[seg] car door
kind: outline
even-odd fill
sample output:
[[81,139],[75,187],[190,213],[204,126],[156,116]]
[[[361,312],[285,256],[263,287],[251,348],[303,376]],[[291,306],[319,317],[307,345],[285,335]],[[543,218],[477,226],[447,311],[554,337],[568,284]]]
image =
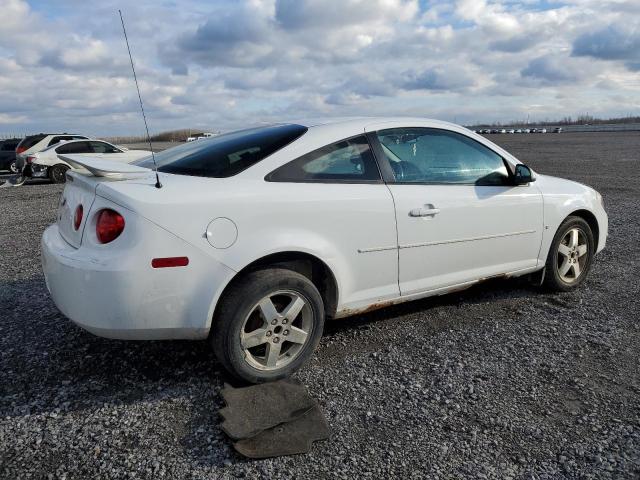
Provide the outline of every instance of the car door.
[[393,180],[388,185],[395,201],[398,235],[399,281],[401,295],[409,295],[459,285],[475,280],[506,273],[522,271],[536,267],[542,234],[542,195],[533,184],[514,186],[509,166],[498,153],[470,137],[450,130],[430,128],[390,128],[376,131],[374,137],[379,143],[376,148],[393,173]]

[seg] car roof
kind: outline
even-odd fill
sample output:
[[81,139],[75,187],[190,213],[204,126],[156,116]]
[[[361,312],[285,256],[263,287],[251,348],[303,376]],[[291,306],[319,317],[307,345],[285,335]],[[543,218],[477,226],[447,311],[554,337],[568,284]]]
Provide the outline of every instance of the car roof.
[[92,141],[96,141],[106,143],[112,145],[114,145],[107,141],[91,138],[80,138],[78,139],[66,140],[53,144],[42,150],[42,152],[47,151],[53,148],[55,148],[61,145],[62,144],[67,144],[81,142]]
[[452,123],[428,118],[418,117],[390,116],[356,116],[354,117],[307,118],[289,122],[302,125],[308,128],[333,125],[348,125],[351,127],[360,127],[364,128],[371,124],[391,122],[396,122],[401,123],[405,122],[409,124],[419,122],[420,124],[431,123],[435,126],[445,126],[450,127],[456,125]]

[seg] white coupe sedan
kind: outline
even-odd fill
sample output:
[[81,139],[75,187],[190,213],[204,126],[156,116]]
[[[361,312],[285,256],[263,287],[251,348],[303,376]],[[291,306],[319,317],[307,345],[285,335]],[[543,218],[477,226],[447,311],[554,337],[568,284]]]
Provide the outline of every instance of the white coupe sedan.
[[57,223],[47,228],[42,239],[43,267],[49,291],[60,310],[71,320],[96,335],[124,339],[210,339],[220,361],[231,374],[250,383],[286,377],[308,360],[321,338],[325,318],[339,318],[396,303],[461,289],[489,277],[532,275],[549,288],[564,291],[577,288],[587,277],[594,255],[605,247],[608,223],[601,196],[591,188],[575,182],[537,174],[500,147],[463,127],[434,120],[370,118],[308,125],[284,124],[239,131],[173,148],[155,155],[161,188],[157,186],[151,158],[131,165],[69,155],[63,157],[70,163],[84,166],[90,173],[67,172],[68,181],[60,201]]
[[128,163],[141,159],[150,155],[150,151],[142,150],[130,150],[124,147],[117,146],[105,141],[90,139],[80,139],[60,142],[38,152],[29,154],[25,160],[25,166],[22,173],[23,177],[48,178],[55,183],[63,183],[66,178],[65,172],[72,167],[59,156],[71,154],[85,156],[90,156],[94,158],[103,158]]

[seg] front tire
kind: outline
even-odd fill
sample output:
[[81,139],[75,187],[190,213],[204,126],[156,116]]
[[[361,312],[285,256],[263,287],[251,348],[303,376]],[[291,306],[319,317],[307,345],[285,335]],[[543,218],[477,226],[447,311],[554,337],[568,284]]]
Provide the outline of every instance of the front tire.
[[13,160],[9,165],[9,171],[13,174],[19,173],[18,171],[17,164],[16,160]]
[[65,165],[54,165],[48,169],[48,176],[51,182],[59,184],[66,182],[66,171],[69,170],[69,167]]
[[213,322],[211,340],[216,356],[228,372],[237,379],[251,383],[259,383],[276,380],[289,376],[307,362],[320,341],[324,325],[324,305],[320,294],[314,284],[306,277],[296,272],[280,268],[271,268],[248,273],[231,285],[220,301]]
[[592,231],[588,223],[580,217],[570,215],[560,226],[552,242],[545,266],[546,270],[544,284],[550,290],[566,292],[577,288],[584,282],[590,269],[594,255],[595,245]]

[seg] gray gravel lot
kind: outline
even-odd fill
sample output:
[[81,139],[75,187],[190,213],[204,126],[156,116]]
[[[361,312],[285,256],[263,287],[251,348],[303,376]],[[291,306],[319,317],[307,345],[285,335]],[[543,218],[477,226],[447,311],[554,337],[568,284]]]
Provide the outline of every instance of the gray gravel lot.
[[236,455],[218,426],[219,392],[225,379],[205,342],[125,342],[97,338],[68,323],[49,299],[40,268],[39,239],[44,227],[54,221],[54,210],[62,187],[45,184],[0,189],[0,478],[388,478],[637,478],[640,474],[639,271],[640,245],[638,165],[640,158],[640,136],[636,133],[595,134],[495,135],[491,137],[540,172],[567,177],[592,185],[603,194],[610,217],[610,234],[606,250],[598,256],[589,280],[579,291],[565,294],[548,294],[523,282],[494,281],[460,293],[410,303],[329,324],[313,362],[297,375],[324,409],[333,438],[314,445],[309,455],[248,462]]

